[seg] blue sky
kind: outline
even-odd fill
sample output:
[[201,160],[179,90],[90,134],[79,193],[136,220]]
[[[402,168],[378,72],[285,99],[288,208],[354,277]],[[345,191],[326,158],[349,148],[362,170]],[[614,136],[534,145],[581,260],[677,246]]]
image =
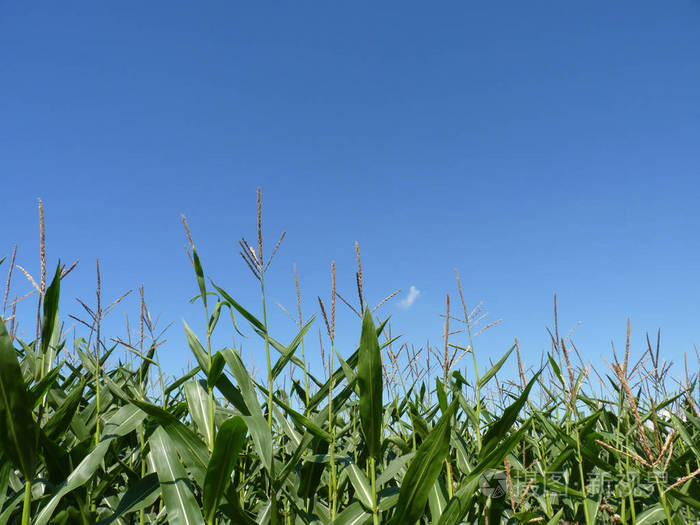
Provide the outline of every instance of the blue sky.
[[[399,287],[403,294],[380,310],[407,342],[440,344],[446,292],[458,307],[454,271],[459,269],[469,305],[483,301],[492,319],[504,319],[476,342],[480,363],[499,357],[518,336],[527,364],[535,366],[549,343],[545,326],[552,326],[552,296],[558,294],[562,332],[581,322],[574,339],[585,358],[602,367],[601,355],[610,358],[610,342],[623,347],[626,317],[632,316],[633,351],[642,351],[645,331],[662,330],[662,355],[679,363],[698,338],[700,150],[700,2],[506,2],[502,3],[294,2],[269,4],[157,2],[80,3],[0,2],[0,176],[4,185],[0,250],[5,255],[18,243],[18,263],[34,274],[38,269],[37,196],[45,202],[49,264],[81,258],[79,269],[63,282],[62,319],[80,312],[75,296],[94,303],[95,259],[100,258],[106,300],[144,283],[150,309],[172,322],[161,357],[170,371],[181,370],[189,359],[181,322],[183,318],[202,334],[201,311],[187,302],[198,290],[185,252],[180,213],[187,215],[206,273],[257,314],[260,310],[257,285],[237,253],[239,237],[255,238],[255,191],[261,186],[267,254],[285,229],[288,235],[269,273],[267,283],[272,334],[288,341],[295,327],[273,303],[295,308],[293,264],[298,264],[305,315],[317,311],[317,296],[330,300],[330,261],[337,261],[339,293],[354,298],[355,240],[361,247],[368,301],[374,304]],[[339,304],[338,347],[346,355],[359,337],[359,322]],[[137,315],[136,295],[115,309],[108,322],[110,333],[124,337],[124,311]],[[263,356],[258,340],[245,340],[244,355]],[[10,297],[30,289],[18,271]],[[308,352],[317,367],[317,334],[313,331]],[[409,308],[399,304],[412,287],[419,291]],[[221,323],[221,344],[227,344],[229,325]],[[28,331],[34,303],[23,313]]]

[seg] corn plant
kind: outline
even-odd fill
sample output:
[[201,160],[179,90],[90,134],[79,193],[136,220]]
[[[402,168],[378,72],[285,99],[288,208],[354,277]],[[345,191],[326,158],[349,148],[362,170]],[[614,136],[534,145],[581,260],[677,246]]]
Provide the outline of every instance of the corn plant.
[[[361,267],[358,263],[357,345],[344,349],[334,337],[336,288],[333,270],[331,321],[319,300],[330,343],[327,377],[320,378],[307,367],[308,333],[316,318],[302,321],[299,307],[298,332],[287,344],[276,338],[267,318],[262,241],[259,211],[257,251],[242,240],[243,258],[260,284],[261,304],[246,307],[206,275],[190,234],[189,250],[206,325],[203,337],[183,326],[196,367],[165,382],[157,357],[159,342],[131,344],[96,334],[95,341],[75,336],[71,344],[63,331],[58,308],[65,268],[59,264],[49,287],[39,287],[40,313],[36,339],[26,342],[16,335],[14,312],[0,323],[0,525],[7,524],[324,524],[425,524],[570,523],[679,524],[700,521],[700,417],[697,412],[697,374],[687,372],[686,382],[669,393],[664,378],[667,371],[650,343],[638,365],[629,364],[629,336],[624,358],[615,360],[595,384],[590,367],[573,363],[572,341],[553,332],[551,348],[536,371],[524,368],[517,343],[486,369],[480,369],[474,356],[472,371],[456,366],[461,355],[477,355],[471,330],[475,314],[467,309],[460,285],[466,340],[455,342],[447,298],[443,352],[427,351],[439,357],[440,372],[436,374],[407,345],[395,352],[388,319],[379,319],[363,297]],[[214,348],[212,333],[224,329],[220,313],[230,311],[233,331],[248,330],[266,359],[266,375],[260,379],[245,365],[238,347]],[[519,377],[507,378],[503,368],[516,351]],[[115,350],[125,346],[136,361],[114,363]],[[142,294],[141,323],[151,326]],[[294,370],[303,370],[303,380],[292,380]],[[102,319],[99,306],[91,319]]]

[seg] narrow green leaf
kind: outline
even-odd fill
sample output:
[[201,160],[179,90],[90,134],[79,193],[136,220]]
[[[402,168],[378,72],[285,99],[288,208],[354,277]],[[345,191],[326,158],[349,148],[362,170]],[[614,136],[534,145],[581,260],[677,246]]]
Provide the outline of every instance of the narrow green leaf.
[[207,332],[210,336],[212,334],[214,329],[218,322],[222,308],[223,304],[225,304],[218,300],[208,322]]
[[482,457],[488,455],[507,434],[515,422],[521,409],[526,402],[530,392],[542,371],[540,369],[534,376],[523,390],[521,394],[515,401],[505,409],[501,417],[491,425],[482,440],[482,447],[480,453]]
[[204,481],[206,469],[210,457],[209,450],[196,433],[181,422],[172,414],[158,406],[132,398],[131,402],[142,410],[164,428],[174,443],[185,465],[189,470],[195,481],[201,486]]
[[118,410],[106,423],[101,440],[90,452],[74,469],[65,482],[61,484],[56,492],[42,509],[38,515],[33,525],[46,525],[53,515],[56,508],[64,496],[89,481],[102,463],[112,441],[135,430],[145,417],[145,413],[135,406],[127,405]]
[[204,306],[207,307],[207,295],[206,288],[202,266],[196,250],[193,249],[193,259],[194,267],[200,292]]
[[295,352],[314,320],[313,316],[301,329],[289,345],[284,350],[281,356],[272,368],[272,376],[274,380],[284,369],[287,364],[294,356]]
[[409,453],[398,456],[390,462],[376,479],[376,484],[380,486],[385,484],[392,480],[400,481],[399,475],[404,469],[410,460],[414,459],[415,453],[410,451]]
[[53,385],[60,372],[60,367],[56,367],[50,371],[38,382],[33,385],[29,391],[30,402],[32,407],[35,408]]
[[274,395],[273,399],[277,405],[281,407],[291,418],[296,424],[304,428],[316,437],[323,439],[330,442],[331,438],[330,434],[313,421],[302,414],[296,411],[280,400]]
[[209,410],[209,398],[208,393],[205,387],[206,383],[203,381],[195,381],[185,383],[184,388],[190,415],[197,426],[200,432],[205,438],[205,442],[210,448],[213,443],[212,426],[212,422]]
[[153,344],[142,358],[142,364],[140,365],[138,375],[141,379],[141,387],[144,388],[148,383],[149,376],[148,373],[151,365],[156,363],[153,359],[156,349],[155,343]]
[[234,417],[224,422],[218,431],[211,458],[208,465],[203,490],[203,509],[207,522],[213,523],[219,503],[226,490],[239,454],[245,443],[247,428],[242,418]]
[[479,379],[479,387],[483,388],[490,380],[501,368],[507,359],[515,348],[514,344],[495,365],[493,365],[491,369]]
[[377,334],[370,309],[367,307],[364,314],[359,352],[357,380],[359,389],[360,405],[360,421],[364,433],[368,454],[381,463],[381,443],[383,403],[382,397],[383,381],[383,370]]
[[8,493],[7,491],[10,480],[11,475],[13,470],[10,462],[3,458],[4,459],[0,459],[0,508],[1,510],[4,506]]
[[562,507],[552,518],[552,519],[547,522],[547,525],[558,525],[562,523],[561,517],[563,514],[564,510]]
[[532,420],[528,420],[520,429],[509,436],[475,466],[468,475],[463,478],[462,483],[460,487],[449,502],[437,525],[459,525],[468,511],[471,505],[472,500],[479,486],[481,474],[490,469],[497,467],[503,460],[521,440]]
[[[44,359],[44,373],[48,370],[51,365],[56,350],[55,346],[58,340],[58,332],[59,328],[58,323],[58,306],[60,291],[60,285],[61,265],[59,260],[56,271],[50,286],[46,289],[43,301],[43,315],[41,327],[41,354]],[[52,341],[55,344],[51,345]]]
[[216,289],[229,304],[234,308],[256,328],[264,333],[266,331],[263,323],[245,309],[226,292],[222,289],[212,282],[212,284]]
[[161,487],[161,491],[167,512],[168,524],[173,525],[203,525],[204,523],[198,504],[190,488],[187,476],[177,456],[177,450],[164,429],[160,427],[154,431],[149,440],[151,453]]
[[[560,368],[556,362],[551,354],[547,354],[549,362],[556,377],[558,378],[561,385],[564,386],[565,384]],[[614,384],[613,382],[614,386],[616,386],[615,382]]]
[[212,359],[210,369],[207,376],[207,388],[213,389],[216,385],[222,373],[226,363],[224,358],[221,352],[216,352]]
[[82,396],[85,385],[85,381],[81,380],[71,391],[64,401],[52,415],[43,428],[47,435],[51,439],[56,439],[66,431],[70,426],[72,420],[82,400]]
[[250,416],[243,416],[250,432],[255,446],[265,467],[270,474],[272,471],[272,438],[270,429],[267,421],[263,414],[253,383],[238,353],[235,349],[228,348],[221,351],[240,389],[245,404],[249,411]]
[[112,516],[99,521],[96,525],[109,525],[131,513],[135,512],[151,505],[155,502],[160,494],[160,486],[156,472],[148,475],[131,485],[122,496]]
[[246,406],[251,415],[263,417],[263,413],[251,378],[237,351],[231,348],[220,350],[233,375],[237,383]]
[[363,525],[372,521],[372,515],[365,511],[360,503],[354,502],[344,509],[336,518],[333,522],[333,525]]
[[366,509],[371,510],[372,508],[372,493],[370,484],[364,472],[354,463],[349,463],[345,470],[355,490],[355,493],[359,501],[364,505]]
[[436,376],[436,391],[441,412],[444,412],[448,406],[446,393],[443,385],[440,379]]
[[206,376],[209,374],[211,364],[208,354],[197,337],[186,322],[183,319],[183,324],[185,329],[186,337],[188,344],[200,367]]
[[444,485],[438,477],[430,490],[428,498],[428,504],[430,511],[431,521],[436,522],[445,510],[447,503]]
[[647,509],[643,512],[637,516],[635,521],[636,525],[650,525],[662,521],[666,520],[666,515],[665,511],[663,507],[659,502],[657,504]]
[[419,448],[402,481],[401,490],[395,512],[390,522],[393,525],[414,525],[424,513],[429,494],[442,469],[444,460],[449,451],[451,420],[457,409],[459,403],[455,399],[442,416]]

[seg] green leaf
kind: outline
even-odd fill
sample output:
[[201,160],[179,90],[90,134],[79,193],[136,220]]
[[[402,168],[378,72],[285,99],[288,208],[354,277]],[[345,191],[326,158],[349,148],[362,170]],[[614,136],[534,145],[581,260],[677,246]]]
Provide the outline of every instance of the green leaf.
[[564,510],[562,507],[552,518],[552,519],[547,522],[547,525],[559,525],[561,522],[561,517],[563,514]]
[[32,480],[35,473],[37,455],[39,428],[33,417],[31,402],[11,339],[6,329],[4,322],[0,322],[0,448],[8,457],[15,467],[19,469],[27,480]]
[[495,467],[500,464],[503,460],[519,442],[532,421],[528,420],[520,429],[509,436],[475,466],[468,475],[464,477],[461,486],[457,491],[449,502],[437,525],[458,525],[469,510],[473,498],[479,486],[481,474],[487,470]]
[[238,353],[235,349],[229,348],[225,348],[221,352],[233,375],[237,383],[246,406],[251,415],[263,417],[263,413],[252,381],[249,374]]
[[216,352],[212,359],[210,368],[207,377],[207,387],[212,390],[216,385],[222,373],[226,363],[224,358],[221,352]]
[[363,507],[358,502],[354,502],[344,509],[336,518],[332,523],[335,525],[363,525],[372,521],[372,515],[365,511]]
[[449,449],[451,426],[451,420],[457,410],[458,402],[454,400],[418,449],[402,481],[400,494],[395,513],[390,521],[391,525],[414,525],[424,513],[429,494],[442,469],[444,460],[448,456]]
[[438,377],[436,377],[436,391],[440,408],[443,413],[448,407],[446,393],[444,387],[442,383]]
[[158,406],[145,402],[134,399],[131,402],[145,412],[166,430],[171,439],[175,444],[185,466],[189,469],[192,476],[199,485],[203,484],[207,465],[210,457],[209,451],[199,436],[170,413]]
[[[320,481],[325,469],[325,464],[309,461],[307,455],[307,460],[302,464],[300,472],[300,483],[297,491],[297,495],[302,498],[312,501],[320,486]],[[311,445],[311,449],[314,455],[324,455],[328,452],[329,444],[327,441],[318,438],[314,438]]]
[[383,380],[383,370],[377,334],[370,309],[367,307],[364,314],[359,352],[357,380],[360,400],[360,421],[364,433],[368,454],[381,462],[381,443],[383,404],[382,396]]
[[166,396],[197,375],[202,370],[200,366],[197,366],[186,374],[182,376],[176,380],[170,385],[166,386],[165,391]]
[[372,493],[370,484],[364,472],[354,463],[350,463],[345,469],[344,471],[348,476],[355,490],[355,494],[359,501],[368,509],[372,509]]
[[183,319],[183,324],[185,329],[186,337],[189,346],[203,372],[208,376],[211,365],[208,353],[203,347],[198,338],[190,328],[187,323]]
[[409,461],[411,461],[415,455],[415,452],[409,452],[409,453],[398,456],[385,467],[382,472],[376,479],[376,484],[379,486],[385,484],[393,479],[399,480],[398,474],[402,471]]
[[697,497],[697,494],[691,495],[685,493],[678,489],[667,489],[667,495],[677,500],[682,502],[691,507],[697,510],[700,510],[700,498]]
[[196,525],[204,523],[198,504],[189,486],[189,481],[177,455],[177,450],[164,429],[160,427],[154,431],[149,440],[151,453],[160,484],[161,490],[167,513],[167,522],[172,525]]
[[218,300],[208,322],[207,332],[210,337],[215,327],[218,322],[223,304],[225,304]]
[[156,350],[156,346],[157,345],[153,344],[146,353],[146,355],[141,354],[140,356],[142,359],[142,363],[139,368],[138,375],[141,379],[141,387],[144,388],[148,383],[149,378],[148,373],[151,364],[156,364],[153,358]]
[[209,523],[213,523],[218,505],[227,488],[239,454],[245,443],[247,431],[247,427],[241,417],[233,417],[222,424],[218,431],[211,458],[208,465],[203,490],[203,508],[206,519]]
[[206,287],[203,272],[202,266],[196,250],[193,249],[193,259],[194,267],[197,279],[198,285],[205,308],[207,307],[207,298]]
[[289,345],[284,350],[284,351],[272,369],[272,376],[274,380],[284,369],[287,364],[294,356],[295,352],[314,320],[313,316],[302,328]]
[[160,486],[156,473],[151,473],[130,486],[122,496],[112,516],[99,521],[96,525],[109,525],[114,522],[130,513],[138,511],[151,505],[158,499]]
[[43,315],[41,329],[41,353],[44,365],[43,367],[42,376],[49,370],[55,356],[56,348],[60,334],[60,329],[58,321],[58,306],[60,291],[60,285],[61,265],[59,260],[54,277],[50,285],[46,290],[43,300]]
[[493,423],[482,440],[482,447],[480,453],[481,457],[488,455],[507,434],[515,422],[521,409],[526,402],[531,389],[533,387],[542,371],[540,369],[534,376],[523,390],[520,396],[509,406],[504,411],[500,419]]
[[479,380],[479,387],[483,388],[489,381],[498,372],[514,349],[516,348],[514,344],[499,361],[483,376]]
[[431,519],[433,522],[437,521],[444,511],[447,504],[446,499],[446,495],[444,490],[444,486],[438,477],[429,492],[428,503]]
[[3,512],[0,515],[0,525],[7,525],[14,512],[17,507],[22,501],[24,495],[24,491],[22,490],[17,492],[8,500],[3,508]]
[[267,421],[263,414],[253,383],[238,353],[235,349],[228,348],[221,351],[240,389],[244,402],[250,413],[250,416],[243,416],[250,432],[255,446],[265,467],[270,474],[272,471],[272,440],[271,431]]
[[29,394],[31,402],[31,406],[35,408],[53,385],[60,372],[60,367],[56,367],[50,371],[40,380],[33,385],[29,391]]
[[46,525],[52,517],[53,513],[63,497],[67,494],[88,482],[102,463],[112,441],[135,430],[145,417],[145,413],[135,406],[127,405],[118,410],[114,415],[110,417],[106,424],[100,441],[90,452],[74,469],[65,482],[61,484],[56,492],[46,505],[42,508],[33,525]]
[[85,385],[85,381],[81,380],[71,391],[60,406],[51,416],[44,426],[44,430],[50,439],[55,439],[62,435],[69,427],[74,416],[82,400],[82,395]]
[[316,437],[331,442],[331,435],[317,424],[302,414],[296,411],[280,400],[274,395],[273,399],[277,405],[281,407],[291,418],[299,426],[303,427]]
[[7,497],[8,493],[7,489],[10,481],[10,477],[13,471],[12,466],[8,460],[2,459],[0,462],[0,509],[4,508],[4,504]]
[[216,289],[229,304],[234,308],[256,328],[264,333],[266,332],[264,324],[251,314],[229,295],[229,294],[212,282],[212,284]]
[[190,415],[200,432],[205,438],[205,442],[211,449],[214,439],[212,433],[212,421],[209,409],[209,395],[204,385],[207,384],[203,381],[191,381],[184,384],[184,388]]
[[555,375],[559,380],[561,385],[565,387],[565,382],[561,373],[560,367],[558,365],[551,354],[546,354],[548,355],[548,359]]
[[648,525],[662,521],[666,520],[666,515],[665,511],[663,507],[659,502],[657,504],[647,509],[636,517],[635,525]]

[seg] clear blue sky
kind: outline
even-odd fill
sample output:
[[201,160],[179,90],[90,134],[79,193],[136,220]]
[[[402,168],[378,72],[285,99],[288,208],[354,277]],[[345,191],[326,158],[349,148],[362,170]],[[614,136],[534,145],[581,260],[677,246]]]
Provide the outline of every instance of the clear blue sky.
[[[3,190],[0,253],[19,245],[17,264],[38,272],[37,196],[45,201],[49,264],[81,258],[80,268],[64,281],[61,317],[80,312],[75,296],[94,303],[95,258],[100,258],[106,300],[143,283],[151,310],[173,323],[162,356],[169,370],[181,370],[189,358],[181,322],[184,317],[202,334],[201,311],[187,302],[198,290],[184,248],[180,214],[187,216],[207,274],[257,314],[260,310],[256,285],[237,253],[240,236],[255,237],[255,190],[262,186],[267,254],[284,229],[288,236],[268,276],[272,334],[288,341],[294,328],[273,302],[295,307],[292,265],[298,263],[306,315],[317,310],[316,295],[330,299],[330,264],[337,261],[339,292],[354,299],[354,241],[362,250],[368,300],[373,304],[397,288],[421,290],[411,308],[401,308],[397,299],[381,309],[407,341],[440,343],[446,292],[458,306],[453,270],[459,269],[469,304],[484,301],[492,319],[504,319],[476,343],[482,364],[501,355],[517,336],[530,366],[550,344],[544,327],[552,324],[552,296],[558,292],[562,332],[581,322],[574,339],[585,357],[602,366],[601,355],[610,358],[610,340],[623,347],[626,317],[632,316],[633,350],[642,351],[645,331],[662,330],[662,355],[679,363],[698,338],[700,243],[700,2],[446,2],[439,5],[413,2],[291,2],[268,5],[221,2],[0,2],[0,174]],[[345,356],[359,337],[359,323],[339,304],[338,342]],[[110,316],[110,334],[123,335],[124,310],[136,317],[138,303],[131,299]],[[16,272],[12,295],[28,290],[28,282]],[[244,354],[263,351],[257,340],[246,340]],[[314,331],[308,350],[315,360],[317,335]],[[29,328],[34,298],[23,323]]]

